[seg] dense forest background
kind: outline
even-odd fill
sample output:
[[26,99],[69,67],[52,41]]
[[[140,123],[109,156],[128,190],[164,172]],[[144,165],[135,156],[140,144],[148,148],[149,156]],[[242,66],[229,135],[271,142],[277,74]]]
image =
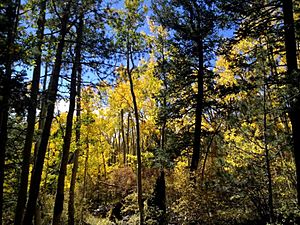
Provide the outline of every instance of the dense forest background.
[[300,224],[300,74],[299,70],[300,28],[300,2],[296,0],[154,0],[150,1],[134,0],[115,1],[103,0],[1,0],[0,8],[0,225],[99,224],[147,224],[151,225],[234,224]]

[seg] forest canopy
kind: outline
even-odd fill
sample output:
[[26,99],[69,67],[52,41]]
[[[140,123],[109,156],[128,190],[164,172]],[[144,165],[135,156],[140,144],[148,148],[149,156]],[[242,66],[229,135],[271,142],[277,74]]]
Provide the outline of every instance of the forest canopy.
[[150,0],[65,0],[2,0],[0,7],[0,225],[111,225],[115,224],[164,225],[191,225],[195,224],[226,225],[300,224],[300,3],[296,0]]

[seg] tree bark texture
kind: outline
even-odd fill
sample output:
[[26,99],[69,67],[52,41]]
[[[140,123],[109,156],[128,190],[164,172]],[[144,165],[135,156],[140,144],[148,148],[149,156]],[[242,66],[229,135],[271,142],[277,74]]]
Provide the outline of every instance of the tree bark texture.
[[125,110],[121,109],[121,128],[122,140],[123,156],[123,164],[126,165],[126,151],[127,153],[126,148],[125,134],[124,127],[124,111]]
[[31,153],[33,138],[34,131],[36,119],[36,111],[38,103],[38,98],[37,100],[39,89],[39,85],[41,73],[42,55],[42,47],[44,36],[45,15],[46,5],[46,0],[42,0],[40,3],[40,15],[38,20],[37,39],[38,41],[37,46],[38,52],[35,57],[35,65],[33,73],[32,83],[31,90],[31,99],[28,110],[27,123],[27,130],[23,152],[22,158],[23,157],[21,177],[20,185],[18,195],[17,205],[16,207],[14,224],[19,225],[22,223],[23,215],[26,203],[27,194],[28,180]]
[[7,18],[8,22],[8,29],[6,41],[6,48],[5,50],[6,58],[4,62],[5,73],[1,74],[2,86],[0,91],[2,92],[2,96],[0,96],[0,225],[2,225],[3,221],[2,219],[3,213],[3,207],[4,203],[3,201],[4,175],[5,177],[4,170],[5,164],[6,146],[8,135],[7,128],[9,109],[9,101],[11,90],[10,83],[12,76],[12,66],[13,64],[15,51],[14,50],[14,46],[17,30],[20,1],[18,0],[16,2],[12,1],[12,2],[8,4],[5,14]]
[[126,135],[127,149],[127,154],[130,154],[130,147],[131,149],[130,142],[130,119],[131,115],[130,117],[130,112],[128,112],[127,119],[127,130]]
[[[289,85],[293,88],[295,88],[299,91],[300,78],[298,69],[297,60],[296,44],[295,31],[295,27],[293,15],[293,0],[282,0],[282,4],[284,17],[285,41],[286,54],[287,68],[287,78]],[[296,167],[297,189],[297,197],[299,207],[300,205],[300,115],[300,98],[299,94],[296,96],[294,96],[294,101],[291,102],[291,106],[289,114],[292,126],[293,142],[293,146],[295,162]]]
[[53,69],[47,95],[47,100],[49,104],[47,106],[47,113],[43,130],[41,136],[40,144],[38,149],[36,161],[34,166],[30,184],[29,197],[28,199],[26,212],[24,218],[23,225],[31,225],[33,216],[37,202],[40,186],[41,178],[45,156],[47,148],[53,117],[58,88],[58,84],[62,61],[62,56],[64,48],[65,42],[65,38],[67,31],[67,27],[69,16],[70,1],[68,2],[62,16],[60,34],[60,39],[56,51],[54,68]]
[[71,140],[72,136],[73,118],[75,108],[76,100],[76,80],[78,68],[80,66],[81,52],[81,47],[83,27],[83,19],[81,19],[81,23],[78,28],[77,33],[75,51],[75,59],[73,65],[71,76],[70,94],[69,103],[69,108],[67,116],[65,136],[64,137],[62,157],[60,167],[57,186],[55,202],[54,208],[53,219],[53,225],[59,225],[60,223],[61,215],[63,210],[64,196],[64,186],[67,169]]
[[130,59],[129,52],[127,54],[127,74],[129,78],[131,95],[132,97],[134,109],[134,113],[136,125],[136,145],[137,165],[137,183],[138,201],[140,220],[140,225],[144,224],[144,215],[142,196],[142,173],[141,175],[142,169],[141,170],[142,164],[141,159],[140,134],[139,115],[137,103],[135,94],[134,89],[134,87],[132,75],[132,69],[128,68],[130,67]]
[[[81,132],[80,134],[81,124],[81,71],[81,65],[78,66],[77,77],[77,92],[76,113],[76,128],[75,132],[76,140],[76,149],[74,153],[74,161],[72,171],[71,181],[69,193],[68,212],[68,225],[74,225],[75,223],[75,217],[74,219],[75,211],[74,205],[76,181],[78,166],[79,154],[81,146],[80,141]],[[81,29],[83,29],[83,19],[81,16],[79,23],[79,29],[82,25]]]
[[197,82],[197,86],[198,92],[196,96],[196,108],[195,123],[194,140],[193,147],[193,151],[190,169],[191,173],[192,172],[197,170],[200,158],[201,148],[201,127],[202,121],[203,101],[203,93],[204,87],[203,89],[204,81],[204,68],[203,63],[204,65],[203,48],[203,41],[204,40],[200,39],[197,44],[198,46],[198,69]]

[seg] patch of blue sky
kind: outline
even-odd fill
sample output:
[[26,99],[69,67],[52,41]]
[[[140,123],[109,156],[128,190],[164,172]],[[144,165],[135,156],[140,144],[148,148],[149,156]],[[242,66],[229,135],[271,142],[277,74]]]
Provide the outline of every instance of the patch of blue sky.
[[[85,84],[91,83],[94,85],[100,82],[101,80],[106,79],[107,75],[107,71],[103,72],[103,67],[102,69],[98,68],[92,68],[84,66],[83,80]],[[143,5],[147,7],[148,11],[145,18],[144,24],[138,30],[138,32],[142,32],[146,34],[146,35],[150,35],[151,33],[149,28],[148,21],[152,15],[151,6],[151,0],[144,0]],[[235,30],[231,29],[218,30],[218,35],[226,38],[230,38],[234,36],[234,31]],[[64,97],[68,97],[68,91],[69,81],[63,80],[61,83],[60,91]],[[113,66],[117,67],[121,64],[125,64],[125,60],[120,60],[115,62],[111,62],[112,66],[109,71],[111,74],[110,78],[113,78],[115,76]],[[120,10],[124,9],[124,0],[120,1],[113,1],[107,2],[112,4],[112,8],[120,9]],[[67,103],[67,100],[59,100],[57,106],[61,111],[65,111]],[[136,59],[136,66],[139,60],[143,59],[147,60],[149,56],[148,54],[144,54],[141,57]],[[31,68],[27,70],[29,80],[32,76],[32,70]],[[210,66],[214,67],[216,58],[214,57],[210,62]],[[61,72],[70,76],[70,70],[66,70]],[[113,84],[113,79],[107,79],[107,83]],[[112,32],[110,27],[106,25],[107,32]],[[46,69],[42,65],[42,74],[44,74]],[[30,31],[34,34],[34,29],[29,27]],[[45,33],[49,33],[50,31],[46,29]],[[52,71],[49,69],[48,74]]]

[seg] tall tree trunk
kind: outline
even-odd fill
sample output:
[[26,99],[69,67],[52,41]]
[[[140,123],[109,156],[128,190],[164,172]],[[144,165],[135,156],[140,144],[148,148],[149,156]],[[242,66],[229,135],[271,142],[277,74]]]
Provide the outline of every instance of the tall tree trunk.
[[[165,164],[161,163],[160,174],[156,181],[155,189],[154,192],[155,194],[156,204],[158,207],[162,212],[159,219],[159,223],[161,224],[165,224],[166,222],[166,191],[165,178],[164,165]],[[163,109],[166,110],[167,104],[167,94],[166,94],[168,87],[166,74],[165,69],[165,58],[164,49],[163,45],[161,50],[162,56],[162,76],[164,87],[163,102],[162,100],[163,105]],[[163,114],[161,131],[160,146],[161,149],[164,154],[165,152],[166,136],[167,116],[165,112]]]
[[[299,89],[300,81],[300,77],[298,69],[297,61],[296,44],[295,31],[295,27],[293,15],[293,0],[282,0],[283,7],[285,36],[286,59],[287,63],[287,75],[288,81],[291,87]],[[291,101],[291,108],[289,114],[292,126],[293,141],[294,155],[296,168],[297,186],[297,197],[299,207],[300,205],[300,116],[299,118],[300,112],[300,97],[298,94],[295,98],[295,101]]]
[[131,135],[132,133],[131,137],[132,141],[131,139],[132,145],[132,155],[136,155],[136,142],[135,144],[136,140],[135,142],[136,138],[135,131],[134,124],[135,126],[133,119],[132,120]]
[[[81,71],[82,73],[81,65],[78,66],[77,77],[77,93],[76,114],[76,128],[75,132],[76,138],[76,149],[74,153],[74,161],[72,171],[71,181],[69,193],[68,212],[68,225],[74,225],[75,221],[74,217],[75,211],[74,205],[75,193],[76,180],[78,167],[79,153],[81,147],[80,140],[81,132],[80,134],[81,124]],[[83,16],[80,17],[79,25],[79,29],[83,30]]]
[[83,178],[84,183],[83,184],[82,199],[85,199],[86,195],[86,191],[87,179],[88,168],[89,154],[89,150],[90,148],[89,143],[89,139],[87,136],[86,141],[86,153],[84,165],[84,180]]
[[[272,225],[274,216],[273,202],[273,198],[272,179],[270,163],[270,160],[268,144],[268,138],[267,131],[268,133],[267,124],[267,107],[266,103],[267,93],[266,74],[264,71],[264,75],[263,94],[263,119],[264,129],[263,134],[264,144],[265,156],[266,164],[266,168],[268,183],[268,201],[270,217],[270,221],[269,221]],[[264,69],[264,64],[263,67]]]
[[48,96],[47,98],[49,103],[47,107],[47,113],[39,147],[37,154],[37,158],[34,166],[30,184],[29,196],[27,204],[27,207],[23,223],[25,225],[31,225],[33,216],[37,202],[40,186],[41,178],[45,156],[47,148],[53,117],[55,104],[57,95],[58,87],[59,76],[62,62],[62,56],[64,48],[65,40],[65,36],[67,32],[67,27],[69,15],[70,2],[69,1],[64,10],[61,21],[60,38],[56,51],[54,68],[53,69],[48,92]]
[[15,1],[17,2],[12,1],[11,3],[8,3],[6,14],[8,21],[9,21],[8,26],[8,32],[6,42],[6,59],[4,63],[5,72],[1,78],[2,82],[2,87],[3,94],[0,98],[0,225],[2,225],[3,207],[3,198],[4,178],[5,156],[6,152],[7,134],[8,136],[7,130],[7,126],[9,110],[9,101],[11,89],[10,91],[10,83],[12,75],[12,69],[15,51],[14,53],[14,46],[18,23],[18,18],[20,2],[19,0]]
[[192,159],[190,169],[191,172],[197,170],[200,158],[201,144],[201,127],[202,121],[203,101],[203,93],[204,87],[203,89],[204,81],[204,68],[203,63],[204,65],[203,52],[203,39],[199,40],[197,44],[198,46],[198,61],[199,59],[198,65],[197,86],[198,92],[196,96],[196,105],[195,126],[194,137],[193,152]]
[[121,133],[121,129],[118,129],[117,133],[118,131],[117,146],[117,159],[118,159],[117,161],[121,163],[122,159],[121,158],[122,152],[122,148]]
[[140,136],[139,114],[135,93],[134,90],[134,86],[133,82],[132,73],[134,67],[134,65],[132,69],[128,68],[130,67],[130,55],[129,51],[132,51],[129,49],[130,47],[129,45],[127,51],[127,74],[129,78],[131,95],[132,97],[134,109],[134,113],[136,125],[136,145],[137,165],[137,185],[138,199],[139,213],[140,221],[140,225],[144,225],[144,213],[142,197],[142,167],[141,157]]
[[221,127],[222,123],[220,123],[213,134],[212,133],[212,137],[211,137],[209,142],[206,148],[206,150],[203,162],[201,176],[201,180],[203,184],[205,182],[203,182],[204,180],[204,176],[206,164],[208,158],[208,154],[211,147],[213,143],[214,139],[218,132],[220,127]]
[[46,5],[46,0],[42,0],[40,3],[40,16],[38,20],[37,40],[38,40],[37,46],[38,52],[35,57],[35,61],[36,63],[34,68],[32,81],[31,92],[31,101],[29,105],[28,111],[27,122],[27,130],[25,142],[23,150],[23,157],[21,178],[16,209],[15,216],[14,225],[20,225],[22,221],[26,202],[27,195],[28,179],[31,153],[33,137],[36,118],[36,109],[38,104],[37,99],[38,94],[39,90],[39,85],[41,72],[42,54],[42,47],[44,36],[45,15]]
[[36,207],[34,218],[34,225],[42,225],[42,220],[40,204],[38,203]]
[[[48,159],[47,161],[45,171],[44,184],[42,188],[41,187],[41,192],[45,191],[47,187],[47,183],[49,171],[50,164]],[[50,157],[50,153],[49,148],[50,142],[48,142],[47,150],[48,148],[47,155],[47,159],[51,158]]]
[[[99,202],[100,204],[101,199],[100,199],[101,183],[101,163],[99,159],[100,159],[100,150],[98,144],[96,147],[97,149],[96,156],[98,160],[97,161],[97,179],[96,183],[97,187],[98,188],[96,192],[97,192],[97,202]],[[100,145],[101,143],[101,137],[100,139]]]
[[[78,165],[80,146],[80,126],[81,128],[80,110],[81,108],[79,103],[77,101],[77,106],[76,133],[76,149],[74,153],[74,159],[72,171],[70,186],[69,194],[68,211],[68,225],[74,225],[75,221],[74,217],[75,211],[74,205],[75,193],[76,180],[77,176]],[[78,93],[78,101],[80,102],[79,91]]]
[[[163,44],[161,51],[162,55],[162,79],[164,85],[163,102],[162,100],[163,106],[163,110],[166,110],[167,104],[167,97],[166,93],[168,88],[167,79],[165,69],[165,57]],[[166,134],[165,129],[166,131],[167,117],[167,116],[165,112],[163,114],[161,131],[160,146],[163,152],[165,151]]]
[[163,120],[161,130],[161,135],[160,140],[161,138],[160,142],[162,143],[160,143],[162,151],[164,152],[165,148],[165,141],[166,137],[165,133],[166,127],[166,120],[164,117]]
[[121,109],[121,128],[122,140],[123,160],[123,164],[126,165],[126,151],[127,153],[126,148],[125,134],[124,127],[124,111],[125,110]]
[[[48,73],[48,63],[46,62],[45,66],[45,70],[43,82],[43,86],[42,93],[40,97],[40,107],[41,109],[39,114],[38,127],[39,134],[41,134],[44,126],[47,110],[46,94]],[[40,143],[40,137],[36,142],[34,147],[34,151],[33,164],[34,164],[37,157],[37,154]]]
[[150,202],[148,202],[148,206],[153,207],[156,211],[156,215],[152,215],[156,217],[156,221],[161,225],[165,225],[167,223],[166,218],[166,193],[165,174],[164,169],[162,168],[158,177],[157,177],[153,192],[153,194],[152,198]]
[[112,143],[113,148],[112,163],[116,163],[116,159],[117,149],[118,148],[117,143],[117,136],[116,131],[114,131],[113,140],[113,145]]
[[130,117],[130,112],[128,112],[127,121],[127,136],[126,134],[127,138],[126,136],[127,148],[127,154],[130,154],[130,119],[131,115]]
[[[84,166],[84,171],[83,184],[82,191],[81,202],[83,205],[82,210],[83,208],[85,203],[86,195],[87,178],[88,173],[88,169],[89,153],[89,147],[90,149],[89,143],[89,139],[87,135],[85,142],[86,142],[86,152]],[[83,209],[81,212],[81,221],[83,221],[84,217],[83,213]],[[88,110],[88,114],[89,116],[89,112]],[[89,129],[88,132],[89,134]]]
[[101,153],[103,166],[104,175],[104,179],[105,181],[107,176],[106,173],[107,175],[106,168],[106,163],[105,158],[103,150]]
[[81,47],[83,27],[83,18],[80,19],[80,24],[77,31],[76,43],[75,50],[75,59],[73,65],[71,77],[69,110],[68,112],[66,124],[66,129],[64,139],[62,156],[59,173],[56,194],[54,209],[53,218],[53,225],[59,225],[60,223],[61,215],[63,210],[64,196],[64,186],[67,169],[70,147],[72,135],[73,120],[73,116],[75,108],[76,100],[76,76],[78,69],[80,65],[81,53]]

